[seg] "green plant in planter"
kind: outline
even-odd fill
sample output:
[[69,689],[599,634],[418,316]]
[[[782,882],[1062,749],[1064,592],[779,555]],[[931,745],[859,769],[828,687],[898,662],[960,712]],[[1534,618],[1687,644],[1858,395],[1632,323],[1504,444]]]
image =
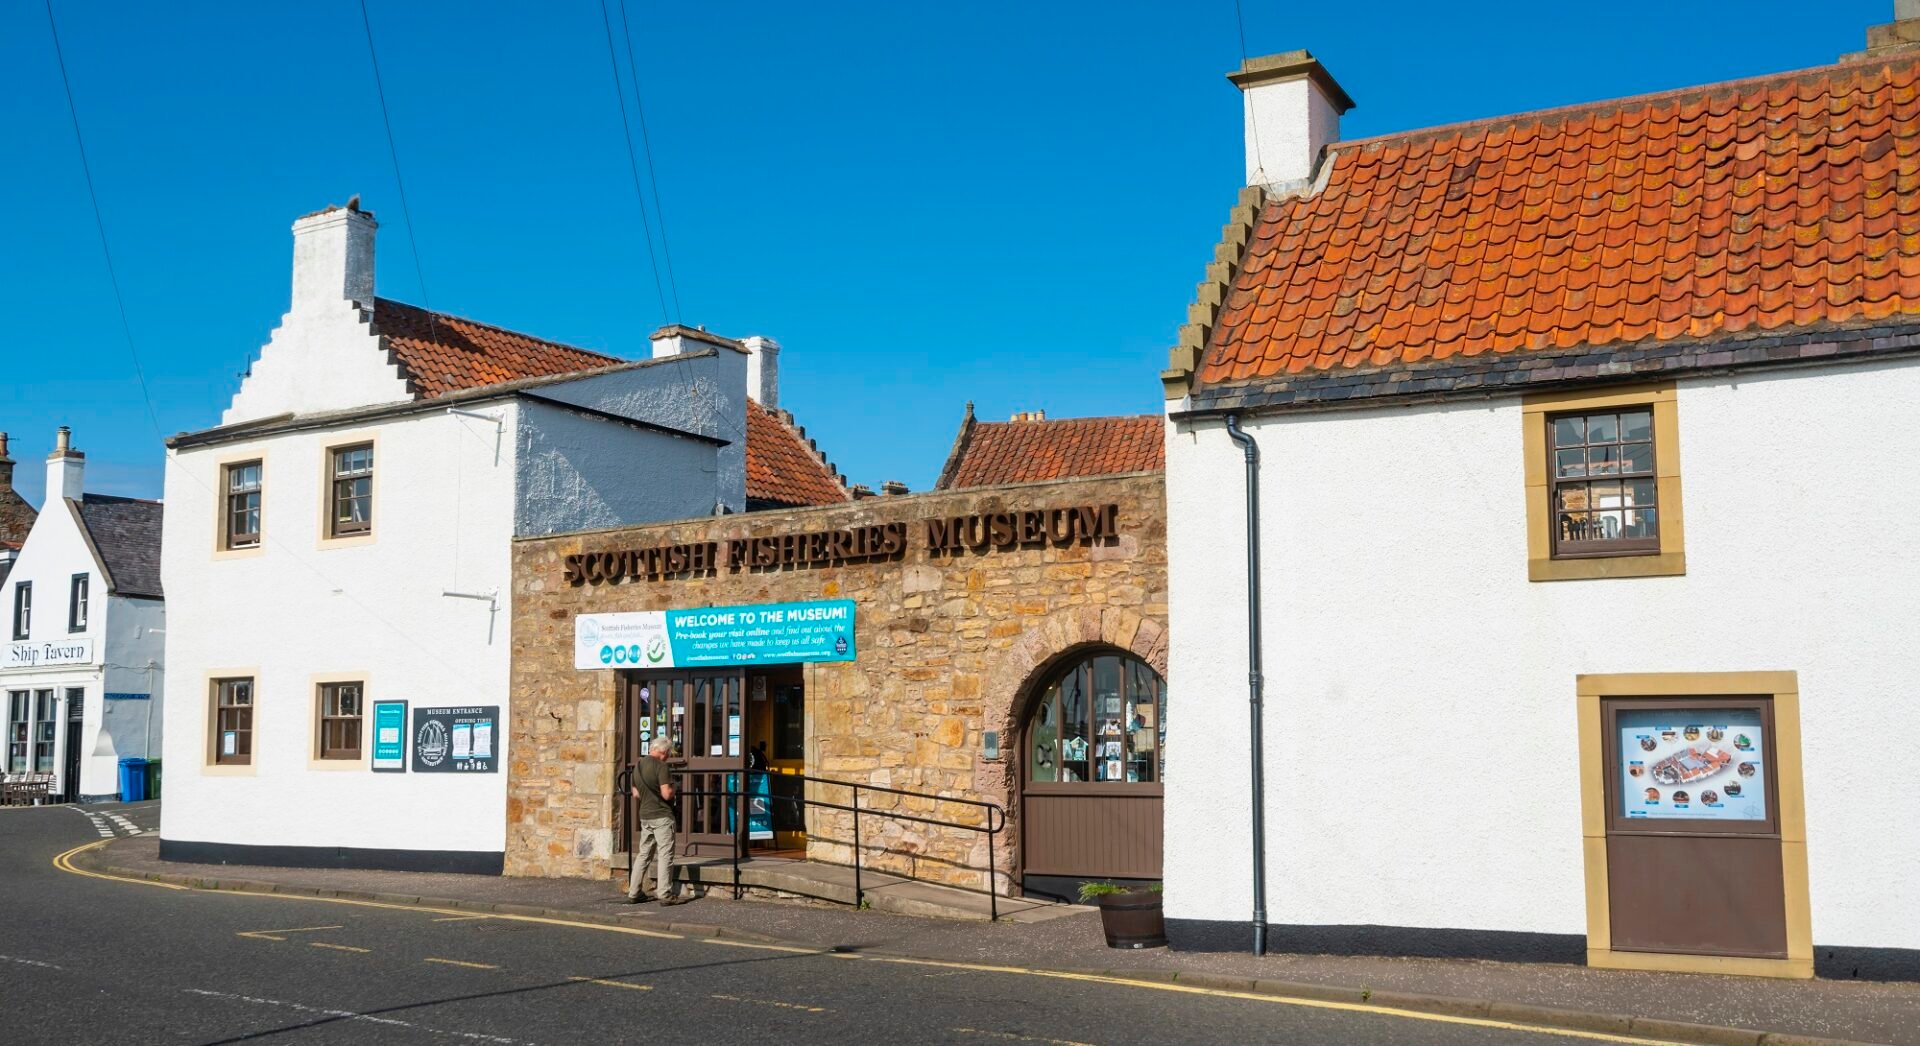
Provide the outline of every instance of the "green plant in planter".
[[[1125,886],[1108,881],[1091,881],[1080,884],[1078,895],[1081,904],[1098,904],[1101,897],[1130,892],[1138,888]],[[1158,893],[1163,891],[1163,884],[1156,882],[1144,887],[1148,891]]]

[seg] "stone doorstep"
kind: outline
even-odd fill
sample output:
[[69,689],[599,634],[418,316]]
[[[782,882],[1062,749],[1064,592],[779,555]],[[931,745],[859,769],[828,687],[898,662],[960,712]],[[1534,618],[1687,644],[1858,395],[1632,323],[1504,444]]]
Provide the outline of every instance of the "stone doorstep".
[[[900,915],[987,922],[992,914],[989,897],[976,892],[909,879],[868,869],[862,873],[860,886],[870,909]],[[740,886],[847,904],[856,904],[855,875],[850,867],[798,860],[760,859],[740,862]],[[998,900],[999,916],[1003,921],[1040,922],[1086,910],[1071,905],[1002,896]],[[675,866],[679,879],[711,888],[735,886],[732,863],[724,860],[682,861]]]

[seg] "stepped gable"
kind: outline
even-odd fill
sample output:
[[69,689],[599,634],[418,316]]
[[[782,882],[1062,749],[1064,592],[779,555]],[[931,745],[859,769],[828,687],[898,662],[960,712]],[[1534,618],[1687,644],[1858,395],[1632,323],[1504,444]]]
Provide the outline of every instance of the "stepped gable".
[[747,436],[748,448],[746,481],[748,502],[768,505],[799,506],[832,504],[851,500],[844,480],[787,412],[770,409],[750,399],[747,404]]

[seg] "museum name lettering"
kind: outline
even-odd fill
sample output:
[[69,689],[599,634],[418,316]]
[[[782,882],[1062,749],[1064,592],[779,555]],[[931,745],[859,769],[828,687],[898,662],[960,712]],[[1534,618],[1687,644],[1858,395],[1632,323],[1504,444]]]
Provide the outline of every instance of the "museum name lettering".
[[914,534],[932,557],[1041,547],[1107,544],[1118,538],[1118,505],[1109,504],[1048,509],[992,512],[836,529],[573,554],[564,558],[565,580],[574,585],[712,576],[721,572],[772,571],[891,559],[903,557]]

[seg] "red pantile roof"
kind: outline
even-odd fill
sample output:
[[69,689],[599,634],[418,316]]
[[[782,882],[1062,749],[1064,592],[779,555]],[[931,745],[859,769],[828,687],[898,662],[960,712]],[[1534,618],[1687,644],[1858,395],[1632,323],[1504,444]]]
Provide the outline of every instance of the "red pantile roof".
[[433,312],[389,299],[376,298],[373,323],[377,333],[384,335],[395,361],[419,398],[429,399],[451,392],[526,378],[541,377],[625,363],[617,357],[552,342],[464,318]]
[[1920,65],[1904,58],[1865,62],[1340,144],[1331,147],[1319,192],[1270,200],[1263,208],[1196,375],[1202,385],[1402,365],[1459,357],[1920,322]]
[[1164,469],[1164,421],[1160,415],[977,422],[970,406],[935,489],[950,489],[1075,478]]
[[[386,337],[390,353],[418,398],[429,399],[452,392],[523,379],[601,368],[629,362],[620,358],[555,342],[379,297],[374,311],[376,331]],[[774,412],[748,399],[746,442],[747,497],[751,500],[789,505],[828,504],[850,498],[837,474],[784,412]],[[698,332],[707,341],[717,337]]]
[[850,494],[838,474],[792,421],[791,415],[765,407],[750,399],[747,403],[747,495],[748,501],[793,506],[833,504],[849,500]]

